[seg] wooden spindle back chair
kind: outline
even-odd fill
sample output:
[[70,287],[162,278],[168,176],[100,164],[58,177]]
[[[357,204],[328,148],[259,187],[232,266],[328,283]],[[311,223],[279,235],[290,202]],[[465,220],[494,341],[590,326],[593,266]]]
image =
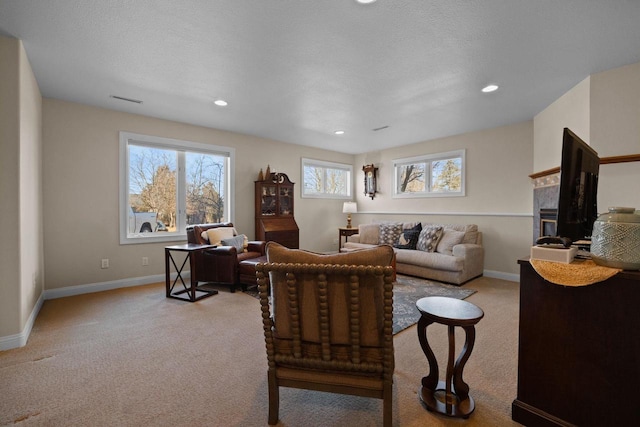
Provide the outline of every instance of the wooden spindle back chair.
[[267,245],[267,263],[257,264],[256,271],[261,304],[268,363],[269,405],[269,424],[277,424],[279,415],[279,387],[290,387],[378,398],[383,400],[383,417],[385,426],[392,425],[392,391],[394,364],[392,320],[393,281],[394,271],[392,266],[393,252],[392,247],[384,246],[350,253],[326,255],[286,248],[270,241]]

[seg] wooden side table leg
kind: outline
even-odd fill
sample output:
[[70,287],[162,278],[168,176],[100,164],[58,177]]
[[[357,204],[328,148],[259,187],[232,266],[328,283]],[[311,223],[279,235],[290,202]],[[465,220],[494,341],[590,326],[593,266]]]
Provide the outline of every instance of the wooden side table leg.
[[444,397],[447,414],[453,414],[453,409],[452,404],[454,405],[458,402],[455,393],[455,389],[453,386],[453,379],[456,374],[456,370],[454,367],[455,345],[455,333],[454,326],[448,324],[448,353],[445,382],[445,395]]
[[422,386],[432,392],[435,392],[438,383],[439,373],[437,361],[436,357],[427,340],[426,331],[427,328],[433,321],[421,316],[418,322],[418,326],[417,331],[420,344],[429,364],[429,374],[422,378]]
[[465,343],[458,359],[457,359],[453,373],[453,383],[454,391],[461,401],[466,400],[469,396],[469,386],[463,380],[462,376],[464,367],[470,356],[474,346],[475,340],[475,327],[473,326],[466,326],[462,327],[466,335]]

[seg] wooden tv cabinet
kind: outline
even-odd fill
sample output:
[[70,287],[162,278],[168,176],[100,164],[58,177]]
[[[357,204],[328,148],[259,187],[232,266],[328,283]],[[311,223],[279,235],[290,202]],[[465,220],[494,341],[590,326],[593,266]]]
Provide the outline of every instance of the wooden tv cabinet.
[[527,260],[520,260],[520,311],[517,397],[512,403],[512,419],[527,426],[567,426],[640,425],[639,389],[640,385],[640,272],[624,271],[605,281],[583,287],[566,287],[553,284],[540,277]]

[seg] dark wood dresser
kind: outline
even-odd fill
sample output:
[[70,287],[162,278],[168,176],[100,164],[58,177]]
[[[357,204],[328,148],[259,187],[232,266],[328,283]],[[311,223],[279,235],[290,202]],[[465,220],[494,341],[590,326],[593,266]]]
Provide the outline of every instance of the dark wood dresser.
[[640,397],[638,388],[640,384],[640,272],[624,271],[605,281],[582,287],[561,286],[546,281],[533,268],[528,260],[520,260],[520,299],[518,377],[517,396],[512,405],[512,419],[527,426],[556,426],[560,425],[599,426],[640,425]]

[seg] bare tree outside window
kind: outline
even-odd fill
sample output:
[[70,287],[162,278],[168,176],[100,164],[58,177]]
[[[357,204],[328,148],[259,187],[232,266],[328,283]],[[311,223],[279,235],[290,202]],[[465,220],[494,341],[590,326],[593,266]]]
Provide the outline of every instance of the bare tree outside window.
[[351,197],[351,184],[352,166],[322,161],[303,159],[302,171],[303,181],[303,197],[334,198],[341,198],[343,199]]
[[129,180],[130,184],[129,195],[129,202],[134,212],[152,212],[157,213],[157,219],[165,224],[171,229],[175,229],[176,211],[176,155],[175,151],[140,146],[130,145]]
[[305,193],[324,193],[323,169],[321,167],[309,166],[304,166],[304,183]]
[[449,159],[433,163],[432,170],[432,192],[455,192],[460,191],[461,185],[461,159]]
[[346,190],[346,185],[347,181],[345,176],[347,172],[343,170],[327,168],[326,171],[326,177],[327,175],[326,183],[325,192],[329,194],[345,194]]
[[187,167],[187,224],[211,223],[224,221],[224,198],[223,189],[225,188],[224,159],[223,157],[197,153],[187,153],[186,163]]
[[394,191],[394,197],[405,197],[464,196],[464,165],[465,149],[453,152],[433,154],[395,160],[394,165],[395,174]]
[[[152,212],[157,214],[157,220],[167,225],[169,231],[175,231],[177,215],[176,174],[177,154],[176,150],[170,150],[130,144],[129,204],[135,212]],[[187,197],[186,204],[187,224],[218,222],[224,221],[225,158],[221,156],[186,152],[186,181]]]
[[233,182],[229,179],[234,167],[235,149],[228,147],[126,132],[120,132],[120,198],[120,223],[119,232],[121,244],[134,244],[154,242],[177,242],[186,240],[188,226],[198,223],[205,223],[231,221],[233,202]]
[[425,163],[413,164],[406,165],[401,168],[400,185],[400,192],[418,192],[425,191]]

